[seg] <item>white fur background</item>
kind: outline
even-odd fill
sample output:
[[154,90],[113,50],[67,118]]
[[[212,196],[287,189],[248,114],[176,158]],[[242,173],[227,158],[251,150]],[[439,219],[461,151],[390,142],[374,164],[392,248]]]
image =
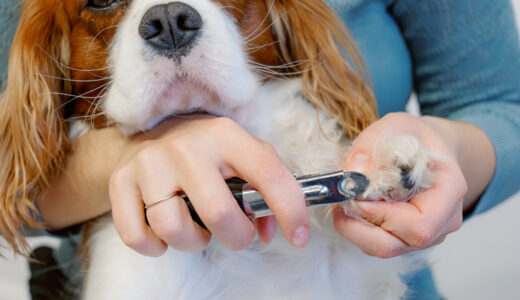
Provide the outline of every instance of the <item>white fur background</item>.
[[[520,299],[520,233],[519,215],[520,211],[520,193],[486,214],[473,218],[464,224],[461,230],[449,236],[445,242],[434,250],[432,254],[433,269],[439,289],[447,299]],[[26,261],[22,259],[14,259],[9,252],[3,250],[4,258],[0,258],[0,300],[18,300],[29,299],[27,287],[28,270]],[[55,244],[54,240],[43,238],[36,238],[31,240],[32,245]],[[517,14],[517,24],[520,30],[520,0],[512,0]]]

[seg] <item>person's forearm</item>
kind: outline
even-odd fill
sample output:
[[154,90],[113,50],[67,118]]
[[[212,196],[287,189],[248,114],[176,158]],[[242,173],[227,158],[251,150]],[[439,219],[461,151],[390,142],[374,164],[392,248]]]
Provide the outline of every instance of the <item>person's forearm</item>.
[[457,155],[458,162],[466,180],[468,187],[468,191],[464,199],[464,212],[472,208],[478,201],[480,197],[487,187],[493,177],[495,171],[496,161],[494,146],[487,135],[477,127],[471,124],[461,122],[457,122],[439,118],[424,116],[423,120],[436,129],[440,134],[448,136],[453,142]]
[[42,198],[37,200],[37,204],[41,218],[46,226],[52,230],[60,229],[83,222],[106,213],[110,211],[110,202],[108,196],[108,183],[110,174],[118,158],[118,152],[124,140],[120,132],[116,129],[105,129],[101,130],[92,130],[86,133],[73,143],[72,151],[66,157],[64,170],[52,181],[51,185]]

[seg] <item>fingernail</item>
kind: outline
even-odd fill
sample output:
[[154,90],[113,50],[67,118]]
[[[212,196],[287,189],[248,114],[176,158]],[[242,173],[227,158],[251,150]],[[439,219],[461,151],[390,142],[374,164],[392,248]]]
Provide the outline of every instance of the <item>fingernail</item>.
[[267,228],[267,232],[268,242],[271,242],[274,237],[275,234],[277,229],[277,223],[275,218],[270,218],[268,222]]
[[363,212],[369,210],[374,205],[379,202],[377,201],[371,201],[369,200],[365,201],[356,201],[355,207],[361,212]]
[[305,246],[308,240],[308,230],[306,226],[304,225],[303,225],[297,229],[293,232],[292,239],[292,244],[296,247],[301,247]]
[[347,169],[350,171],[362,171],[368,168],[370,161],[370,156],[364,153],[355,153],[350,159],[347,163]]
[[364,215],[362,210],[358,207],[358,204],[354,201],[348,201],[344,203],[344,211],[345,211],[347,215],[354,217],[361,217]]

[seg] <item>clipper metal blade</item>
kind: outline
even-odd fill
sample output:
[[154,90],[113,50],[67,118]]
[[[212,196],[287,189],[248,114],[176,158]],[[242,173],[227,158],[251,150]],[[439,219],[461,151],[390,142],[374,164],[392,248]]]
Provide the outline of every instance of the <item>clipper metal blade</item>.
[[[354,199],[359,195],[365,192],[370,182],[366,176],[360,173],[354,172],[349,172],[337,171],[335,172],[301,176],[296,178],[300,184],[308,207],[315,206],[339,203]],[[247,183],[239,179],[228,180],[228,185],[235,199],[246,215],[251,219],[272,215],[274,214],[270,209],[260,193]],[[186,202],[193,220],[204,228],[205,226],[195,210],[187,196],[183,195],[182,197]]]

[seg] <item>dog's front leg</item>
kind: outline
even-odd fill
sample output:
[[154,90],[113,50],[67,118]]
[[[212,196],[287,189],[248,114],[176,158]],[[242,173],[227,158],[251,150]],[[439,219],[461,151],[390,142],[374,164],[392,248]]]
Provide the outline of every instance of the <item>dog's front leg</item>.
[[377,143],[373,154],[373,167],[364,174],[369,178],[370,184],[365,192],[360,198],[364,200],[379,200],[384,199],[388,201],[408,201],[414,196],[428,188],[433,184],[435,178],[433,170],[436,161],[442,159],[441,155],[423,144],[415,137],[407,135],[381,138]]
[[106,300],[121,299],[129,300],[136,299],[184,299],[182,286],[194,254],[180,252],[170,249],[160,257],[146,257],[136,252],[125,245],[117,234],[115,227],[110,216],[106,216],[96,221],[87,242],[84,288],[82,294],[82,299],[91,300]]

